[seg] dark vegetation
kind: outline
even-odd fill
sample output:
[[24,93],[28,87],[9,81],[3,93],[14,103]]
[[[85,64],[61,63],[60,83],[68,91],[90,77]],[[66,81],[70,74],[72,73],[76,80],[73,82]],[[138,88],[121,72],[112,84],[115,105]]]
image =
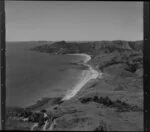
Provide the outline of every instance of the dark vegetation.
[[[52,106],[60,104],[63,102],[59,96],[59,98],[55,97],[57,98],[44,98],[36,102],[38,103],[36,104],[26,108],[11,108],[13,107],[7,108],[7,110],[6,119],[9,120],[9,119],[14,117],[17,118],[24,119],[28,119],[26,120],[30,123],[38,123],[38,127],[40,127],[44,125],[45,121],[51,119],[55,118],[55,115],[53,115],[48,112],[47,111],[46,109],[42,109],[39,111],[32,111],[35,109],[41,107],[46,103],[50,103],[51,105]],[[44,117],[44,115],[45,114],[48,116]]]
[[52,44],[47,44],[43,43],[43,45],[38,46],[30,50],[34,50],[42,52],[46,52],[54,54],[60,54],[77,53],[85,53],[93,55],[99,54],[101,52],[106,53],[110,53],[116,51],[121,52],[125,50],[128,51],[132,50],[137,51],[141,51],[143,47],[142,41],[125,41],[118,40],[114,41],[102,41],[84,42],[70,42],[62,41],[56,42]]
[[127,65],[125,66],[127,67],[123,69],[125,70],[134,73],[135,73],[137,69],[142,68],[143,64],[143,41],[125,41],[118,40],[114,41],[103,41],[83,42],[70,42],[62,41],[56,42],[52,44],[45,44],[35,47],[32,49],[30,50],[33,50],[41,52],[46,52],[52,54],[62,54],[81,53],[85,53],[91,55],[92,59],[91,58],[90,62],[92,65],[97,67],[102,71],[107,67],[114,65],[121,64]]
[[107,97],[102,97],[95,96],[91,97],[84,97],[79,99],[81,102],[82,103],[95,102],[101,104],[102,104],[107,107],[116,108],[118,112],[122,112],[137,111],[141,111],[143,110],[139,107],[135,105],[131,105],[124,102],[120,100],[118,100],[112,101],[109,97],[105,96]]
[[111,131],[110,126],[107,124],[109,123],[107,123],[102,120],[103,121],[100,121],[98,126],[94,129],[94,131],[98,131],[103,132]]
[[18,117],[19,119],[19,117],[24,119],[27,118],[28,118],[28,122],[29,122],[36,123],[34,122],[38,123],[39,127],[40,126],[44,125],[44,123],[47,119],[48,121],[48,117],[44,117],[44,113],[46,113],[46,109],[45,111],[44,109],[39,112],[33,112],[26,109],[25,109],[21,111],[16,111],[14,110],[10,112],[7,112],[7,115],[9,115],[9,117]]
[[93,88],[94,87],[99,84],[97,83],[92,84],[89,88]]

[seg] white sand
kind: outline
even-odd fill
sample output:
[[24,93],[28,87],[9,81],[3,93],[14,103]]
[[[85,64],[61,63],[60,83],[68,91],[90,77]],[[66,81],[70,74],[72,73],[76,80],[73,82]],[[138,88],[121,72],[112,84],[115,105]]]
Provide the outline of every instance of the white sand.
[[86,54],[80,53],[82,54],[77,53],[79,54],[75,53],[77,54],[66,54],[69,55],[82,56],[87,57],[85,58],[83,63],[87,63],[91,58],[91,56]]
[[[84,70],[81,75],[80,78],[81,76],[81,78],[77,84],[78,85],[74,86],[71,90],[68,90],[66,94],[62,100],[68,100],[76,95],[85,84],[92,79],[96,79],[99,75],[99,73],[90,66],[91,65],[86,64],[89,68],[89,70]],[[76,55],[85,56],[86,58],[84,61],[84,63],[87,63],[91,58],[91,56],[86,54],[68,54],[71,55]]]

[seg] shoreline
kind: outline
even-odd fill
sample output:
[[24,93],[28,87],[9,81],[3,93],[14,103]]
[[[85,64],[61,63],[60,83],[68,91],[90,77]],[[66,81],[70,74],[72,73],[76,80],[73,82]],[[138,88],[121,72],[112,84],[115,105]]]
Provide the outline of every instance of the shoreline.
[[[7,130],[38,130],[43,131],[47,130],[56,131],[62,130],[63,131],[76,131],[80,130],[85,131],[118,131],[122,130],[127,131],[143,131],[143,76],[142,71],[138,72],[138,73],[131,69],[133,65],[138,63],[137,67],[134,69],[139,71],[141,67],[143,68],[142,61],[143,63],[141,52],[134,52],[134,48],[128,51],[123,48],[120,53],[120,46],[116,48],[116,44],[117,43],[113,42],[115,51],[108,47],[103,47],[100,50],[99,45],[92,43],[88,45],[94,45],[95,48],[91,51],[91,47],[86,47],[86,54],[83,54],[82,49],[73,53],[67,45],[63,47],[64,51],[60,51],[61,43],[55,46],[56,50],[52,51],[48,50],[52,47],[40,47],[35,50],[48,53],[51,55],[58,55],[62,56],[69,55],[74,56],[70,58],[80,58],[70,61],[65,64],[72,68],[79,71],[76,77],[77,79],[73,86],[72,85],[65,88],[63,95],[59,98],[55,97],[44,99],[40,98],[39,102],[33,106],[27,109],[13,109],[7,112],[7,117],[6,126]],[[62,101],[65,95],[67,100]],[[97,72],[99,73],[98,77],[95,79]],[[68,55],[67,52],[72,52]],[[79,55],[77,57],[72,55]]]
[[87,54],[82,53],[80,54],[67,54],[65,55],[70,55],[83,56],[87,58],[85,59],[84,60],[82,64],[87,66],[89,68],[88,72],[87,70],[83,71],[82,75],[82,79],[76,84],[76,86],[71,89],[68,90],[66,94],[62,99],[62,101],[65,101],[70,99],[74,97],[82,88],[86,84],[93,79],[94,79],[98,78],[99,74],[99,72],[94,69],[92,69],[94,68],[90,65],[86,63],[91,60],[91,56]]
[[82,56],[86,57],[86,60],[85,58],[83,63],[86,63],[91,60],[91,56],[87,54],[83,53],[79,54],[81,53],[75,53],[73,54],[64,54],[67,55],[72,55],[70,56],[74,55],[77,56]]
[[[88,71],[87,69],[82,71],[82,77],[77,84],[73,87],[69,89],[67,90],[69,91],[66,91],[65,95],[61,97],[58,97],[58,98],[61,103],[61,101],[63,102],[68,100],[74,97],[87,83],[93,79],[94,79],[98,78],[101,73],[100,73],[91,66],[92,65],[86,64],[91,60],[91,56],[87,54],[83,53],[79,54],[81,53],[77,53],[73,54],[64,54],[66,55],[77,56],[81,56],[86,58],[80,62],[77,62],[77,66],[79,64],[88,67]],[[40,99],[41,103],[38,103],[38,101],[34,103],[31,105],[30,105],[23,107],[11,106],[7,106],[8,109],[20,108],[27,109],[31,109],[33,108],[34,110],[34,107],[39,107],[39,105],[47,104],[45,103],[47,102],[52,99],[52,100],[54,99],[55,101],[55,98],[51,97],[53,98],[50,97],[49,99],[49,97],[45,98],[47,97],[43,98]]]

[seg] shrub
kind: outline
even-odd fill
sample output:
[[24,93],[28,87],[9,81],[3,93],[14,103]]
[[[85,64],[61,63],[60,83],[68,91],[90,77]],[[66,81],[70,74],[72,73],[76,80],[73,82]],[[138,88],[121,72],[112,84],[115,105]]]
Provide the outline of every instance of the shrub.
[[93,100],[94,102],[98,102],[98,96],[94,96]]
[[98,96],[94,96],[94,97],[89,98],[91,97],[85,98],[80,98],[81,103],[86,103],[92,101],[96,102],[97,103],[105,105],[104,106],[116,108],[118,112],[122,112],[133,111],[141,111],[142,109],[135,105],[133,106],[124,102],[120,100],[112,101],[109,97],[105,96],[107,97],[102,97],[98,98]]
[[93,100],[91,99],[93,98],[87,97],[89,98],[80,98],[81,103],[86,103]]
[[44,113],[48,112],[44,109],[43,108],[40,112]]
[[103,121],[100,121],[99,125],[96,127],[94,131],[98,131],[103,132],[110,131],[110,126],[108,125],[109,124]]

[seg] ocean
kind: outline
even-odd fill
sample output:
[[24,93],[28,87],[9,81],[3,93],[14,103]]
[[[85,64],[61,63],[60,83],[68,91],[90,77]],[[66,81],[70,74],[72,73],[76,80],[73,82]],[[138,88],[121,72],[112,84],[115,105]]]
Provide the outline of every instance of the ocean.
[[34,104],[39,100],[45,97],[51,98],[52,97],[63,97],[69,89],[73,88],[81,79],[81,75],[83,74],[82,69],[76,68],[72,64],[76,62],[80,62],[85,60],[87,58],[84,56],[77,55],[79,56],[71,55],[51,55],[47,53],[42,53],[34,51],[28,50],[38,45],[40,44],[20,43],[7,43],[6,46],[6,106],[21,107],[26,107]]

